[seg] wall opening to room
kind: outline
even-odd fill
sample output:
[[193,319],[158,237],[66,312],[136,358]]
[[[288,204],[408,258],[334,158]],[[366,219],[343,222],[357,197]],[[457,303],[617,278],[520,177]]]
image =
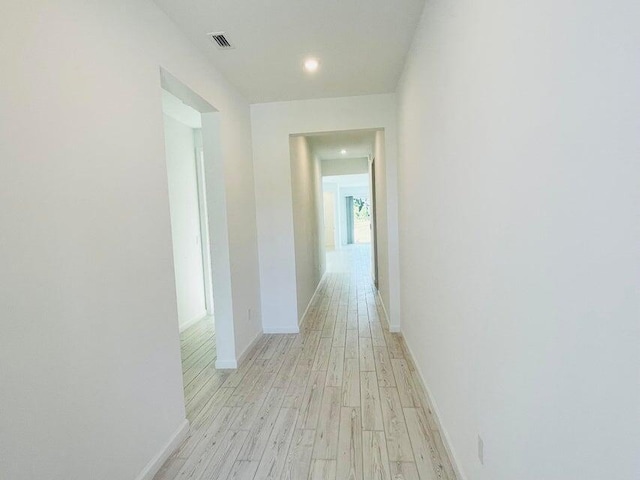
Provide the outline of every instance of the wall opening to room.
[[377,259],[376,248],[374,169],[377,136],[384,133],[379,130],[354,130],[325,133],[290,135],[291,168],[296,266],[296,282],[298,298],[298,314],[302,316],[325,270],[348,270],[353,263],[353,255],[364,261],[365,268],[369,273],[373,282],[377,287]]
[[[183,332],[213,313],[210,261],[208,257],[209,245],[206,205],[206,192],[204,186],[204,160],[202,140],[202,123],[200,113],[167,91],[162,90],[165,142],[174,263],[179,329]],[[207,322],[213,324],[212,317]]]
[[325,252],[328,271],[340,267],[340,261],[348,256],[352,250],[359,249],[369,257],[373,257],[372,245],[373,221],[373,213],[369,175],[365,173],[359,174],[335,175],[323,176],[322,181],[324,199],[331,199],[330,203],[325,200],[324,222],[325,236]]
[[162,103],[170,213],[177,310],[177,326],[179,331],[185,402],[187,417],[191,419],[198,413],[211,378],[215,378],[217,364],[222,349],[233,347],[233,317],[225,314],[224,304],[230,303],[229,265],[225,261],[224,245],[215,241],[225,230],[225,206],[218,191],[223,188],[220,174],[221,158],[219,113],[200,97],[165,71],[161,71],[162,87]]

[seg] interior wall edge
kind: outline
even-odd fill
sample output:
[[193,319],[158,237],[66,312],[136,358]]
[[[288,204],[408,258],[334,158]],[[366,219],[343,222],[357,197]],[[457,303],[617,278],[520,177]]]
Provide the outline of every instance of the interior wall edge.
[[185,418],[176,430],[171,435],[166,443],[142,470],[135,480],[152,480],[164,463],[174,452],[186,437],[189,430],[189,421]]
[[181,333],[205,318],[205,317],[210,316],[205,312],[203,315],[194,317],[194,318],[186,322],[179,326],[179,332]]
[[236,368],[244,362],[248,355],[253,349],[257,344],[264,334],[261,330],[257,334],[249,344],[242,352],[238,357],[237,364]]
[[400,332],[400,324],[393,324],[390,322],[390,318],[388,314],[387,308],[384,303],[384,301],[379,291],[376,287],[375,291],[378,298],[382,307],[384,315],[384,321],[386,325],[390,332],[396,333]]
[[313,303],[316,297],[326,275],[326,268],[325,271],[322,275],[314,292],[309,301],[305,310],[300,318],[299,323],[299,327],[301,327],[304,323],[307,317],[310,307]]
[[435,400],[430,390],[419,365],[414,358],[416,358],[409,343],[398,326],[398,331],[402,336],[404,343],[407,348],[407,353],[416,370],[418,379],[424,394],[421,398],[426,398],[429,403],[428,407],[432,412],[437,425],[442,437],[445,449],[455,473],[459,480],[469,480],[469,477],[467,477],[461,467],[461,463],[453,447],[448,431],[441,420],[440,411]]

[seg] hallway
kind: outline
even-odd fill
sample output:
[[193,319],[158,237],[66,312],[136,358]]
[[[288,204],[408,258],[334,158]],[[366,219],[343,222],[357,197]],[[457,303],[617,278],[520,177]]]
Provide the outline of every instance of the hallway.
[[[188,479],[397,479],[416,480],[454,479],[455,475],[445,453],[443,443],[401,336],[389,333],[383,324],[383,313],[370,280],[369,245],[359,245],[328,254],[328,269],[307,313],[299,334],[263,336],[236,372],[217,372],[208,366],[196,380],[202,386],[187,404],[190,431],[187,438],[156,476],[155,480]],[[185,340],[184,349],[191,350],[190,341],[198,341],[200,334],[193,334]],[[185,392],[197,382],[188,383],[185,370]]]

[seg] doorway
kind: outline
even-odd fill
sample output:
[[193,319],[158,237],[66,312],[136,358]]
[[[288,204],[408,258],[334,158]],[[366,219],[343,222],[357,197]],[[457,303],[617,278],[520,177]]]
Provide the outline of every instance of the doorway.
[[209,257],[209,237],[206,206],[206,193],[204,177],[204,154],[202,134],[202,121],[200,113],[164,89],[162,95],[165,147],[174,266],[178,324],[180,334],[181,356],[185,402],[188,416],[194,413],[196,394],[202,387],[205,380],[215,369],[216,352],[213,295],[211,281],[211,265]]
[[373,284],[377,286],[377,259],[375,220],[376,213],[374,199],[374,157],[377,153],[377,140],[383,132],[378,129],[365,129],[334,132],[295,134],[290,134],[291,176],[298,319],[301,321],[325,271],[348,270],[355,255],[359,258],[360,271],[366,271]]
[[[323,195],[335,198],[334,202],[325,202],[325,208],[334,207],[332,212],[324,211],[325,249],[327,271],[345,270],[347,263],[347,259],[357,250],[359,256],[371,257],[372,241],[372,229],[371,225],[373,216],[370,194],[369,178],[367,173],[359,173],[357,174],[333,175],[324,175],[322,181]],[[333,244],[329,243],[333,235]]]
[[[179,330],[184,332],[213,313],[212,296],[210,280],[210,264],[205,260],[209,242],[208,228],[206,222],[206,202],[202,176],[202,127],[200,113],[193,109],[165,90],[163,90],[163,104],[165,143],[173,251]],[[207,322],[214,324],[211,317]]]
[[224,200],[224,173],[220,131],[220,117],[216,109],[165,70],[161,69],[161,93],[169,201],[169,210],[175,279],[176,305],[176,326],[180,339],[180,359],[182,364],[185,407],[188,419],[192,420],[198,414],[217,380],[224,373],[217,370],[236,366],[233,324],[226,208]]
[[370,200],[366,197],[350,195],[346,197],[347,233],[347,244],[368,244],[372,243],[371,236],[371,226],[372,220]]

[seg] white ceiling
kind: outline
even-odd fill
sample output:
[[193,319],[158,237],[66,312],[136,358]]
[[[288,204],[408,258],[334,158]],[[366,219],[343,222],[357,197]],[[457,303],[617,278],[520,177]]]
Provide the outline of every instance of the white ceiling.
[[[155,0],[156,4],[167,13],[197,46],[201,48],[230,81],[253,103],[261,102],[385,93],[394,91],[410,44],[424,4],[424,0]],[[211,32],[223,32],[235,48],[231,50],[219,50],[206,35]],[[320,69],[313,75],[305,73],[302,68],[303,61],[308,55],[320,59]]]
[[[345,131],[329,133],[306,135],[312,152],[315,156],[321,160],[325,160],[345,158],[358,158],[367,157],[373,153],[375,138],[375,130],[351,130]],[[342,149],[346,150],[346,154],[341,153]]]

